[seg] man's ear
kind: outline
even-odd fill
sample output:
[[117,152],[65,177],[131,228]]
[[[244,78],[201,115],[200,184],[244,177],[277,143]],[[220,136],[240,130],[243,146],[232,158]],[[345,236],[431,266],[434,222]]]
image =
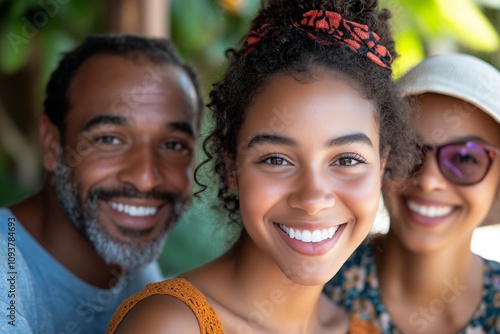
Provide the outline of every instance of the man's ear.
[[237,171],[236,164],[236,160],[228,155],[226,155],[224,160],[226,172],[228,187],[232,190],[238,191]]
[[52,123],[46,114],[42,114],[39,119],[39,139],[41,144],[41,148],[43,159],[43,164],[45,168],[48,172],[54,172],[57,165],[59,152],[60,148],[60,135],[59,131],[56,126]]

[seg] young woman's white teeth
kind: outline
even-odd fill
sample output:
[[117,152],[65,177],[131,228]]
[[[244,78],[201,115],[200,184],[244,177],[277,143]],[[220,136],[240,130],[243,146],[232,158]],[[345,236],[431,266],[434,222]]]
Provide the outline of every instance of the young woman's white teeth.
[[302,241],[305,242],[311,242],[312,240],[312,236],[310,231],[306,230],[305,230],[303,231],[302,232]]
[[320,230],[317,230],[313,231],[313,232],[311,236],[311,242],[318,242],[322,241],[321,233]]
[[340,227],[340,225],[333,227],[328,228],[319,230],[319,229],[311,231],[312,230],[299,230],[291,228],[281,224],[279,224],[280,229],[292,239],[295,239],[304,242],[310,242],[314,243],[321,242],[328,239],[332,238]]
[[334,228],[330,228],[327,230],[328,234],[328,238],[332,238],[335,233],[335,232]]

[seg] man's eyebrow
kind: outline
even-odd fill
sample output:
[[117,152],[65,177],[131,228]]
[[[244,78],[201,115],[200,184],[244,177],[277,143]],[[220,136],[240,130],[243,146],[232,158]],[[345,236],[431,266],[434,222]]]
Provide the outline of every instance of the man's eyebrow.
[[262,134],[258,135],[257,135],[250,140],[247,146],[247,149],[249,149],[253,147],[253,146],[265,144],[271,144],[289,146],[296,146],[296,142],[292,139],[284,136],[273,135]]
[[184,132],[192,138],[194,138],[194,132],[193,128],[190,123],[186,122],[169,122],[166,126],[169,130],[178,131]]
[[88,131],[95,127],[99,126],[114,125],[127,125],[128,123],[127,119],[126,118],[122,116],[110,115],[100,115],[91,119],[84,125],[83,130],[84,131]]
[[363,133],[357,132],[358,133],[354,133],[334,138],[326,142],[325,146],[327,147],[336,146],[346,145],[358,142],[367,145],[373,148],[373,144],[369,137]]

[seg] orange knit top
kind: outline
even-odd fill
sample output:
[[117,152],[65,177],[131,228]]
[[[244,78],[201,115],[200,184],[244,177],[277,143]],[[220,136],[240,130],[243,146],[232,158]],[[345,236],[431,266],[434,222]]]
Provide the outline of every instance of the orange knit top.
[[[144,299],[153,295],[170,295],[184,302],[192,310],[196,317],[202,334],[217,334],[224,333],[221,322],[216,312],[208,303],[204,295],[189,282],[182,278],[177,278],[169,280],[147,284],[145,289],[132,296],[122,303],[114,315],[108,327],[106,334],[110,334],[114,333],[121,322],[128,312],[139,302]],[[349,334],[379,334],[380,332],[371,324],[360,319],[354,315],[350,315],[350,323]]]

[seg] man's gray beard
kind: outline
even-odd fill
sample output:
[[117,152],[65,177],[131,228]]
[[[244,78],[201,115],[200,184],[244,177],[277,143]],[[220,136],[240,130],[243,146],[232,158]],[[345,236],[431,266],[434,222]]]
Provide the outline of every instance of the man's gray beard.
[[[64,163],[63,152],[61,151],[58,158],[58,163],[53,175],[52,180],[60,206],[69,219],[88,241],[105,262],[109,264],[116,264],[125,270],[132,270],[143,266],[157,259],[163,249],[166,238],[172,226],[175,224],[183,209],[184,205],[178,201],[175,205],[171,203],[171,211],[169,216],[169,220],[165,222],[160,232],[153,240],[134,245],[117,240],[101,227],[97,219],[97,204],[98,196],[88,193],[83,206],[79,198],[77,185],[70,180],[71,169]],[[84,210],[84,206],[88,217],[85,220]]]

